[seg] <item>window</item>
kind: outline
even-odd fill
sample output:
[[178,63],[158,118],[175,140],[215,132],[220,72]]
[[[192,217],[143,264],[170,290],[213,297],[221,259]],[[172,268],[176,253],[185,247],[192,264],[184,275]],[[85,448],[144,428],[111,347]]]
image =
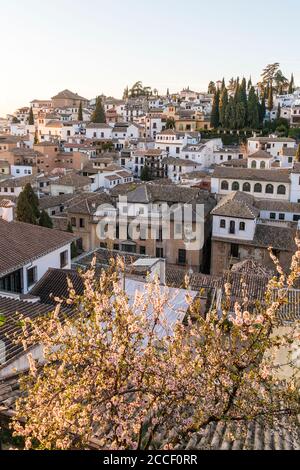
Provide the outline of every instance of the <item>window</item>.
[[256,167],[256,162],[254,159],[251,163],[251,168],[255,169]]
[[277,194],[285,195],[286,193],[286,187],[283,185],[279,185],[277,189]]
[[240,222],[239,226],[239,230],[241,231],[245,231],[245,222]]
[[230,251],[230,253],[231,257],[235,258],[239,258],[239,245],[237,244],[231,244]]
[[274,190],[274,188],[272,184],[267,184],[266,187],[266,193],[271,194],[273,194]]
[[66,250],[60,253],[60,267],[63,268],[66,266],[67,266],[68,262],[68,250]]
[[141,255],[145,255],[146,253],[146,247],[144,246],[140,246],[140,253]]
[[37,280],[37,268],[36,266],[28,269],[27,270],[27,286],[28,288],[34,284]]
[[71,223],[72,227],[76,227],[76,218],[75,217],[71,217]]
[[85,219],[81,218],[80,219],[80,228],[84,228],[85,226]]
[[274,219],[272,220],[276,219],[276,213],[272,212],[270,214],[270,219]]
[[293,221],[299,221],[300,219],[300,215],[296,214],[298,215],[293,215]]
[[220,222],[220,228],[226,228],[226,220],[225,219],[221,219]]
[[230,221],[229,233],[232,234],[236,233],[235,232],[235,221]]
[[259,193],[263,192],[262,191],[262,185],[260,183],[256,183],[254,186],[254,192]]
[[224,190],[228,190],[228,186],[229,188],[228,183],[227,181],[222,181],[221,184],[221,189]]
[[114,250],[118,251],[119,249],[119,244],[114,244],[113,247]]
[[292,163],[293,161],[293,157],[288,157],[288,163]]
[[266,165],[265,161],[261,161],[260,166],[261,169],[263,169],[267,166]]
[[243,184],[243,191],[246,192],[250,192],[251,188],[250,184],[247,182]]
[[237,182],[233,182],[232,185],[232,190],[234,191],[238,191],[239,189],[239,183]]
[[179,249],[178,252],[178,264],[185,264],[186,262],[186,250],[184,249]]
[[285,220],[285,214],[283,213],[279,213],[279,220]]
[[156,257],[158,258],[162,258],[163,256],[163,248],[157,247],[156,250]]
[[176,147],[176,154],[179,154],[180,152],[180,148],[178,147]]

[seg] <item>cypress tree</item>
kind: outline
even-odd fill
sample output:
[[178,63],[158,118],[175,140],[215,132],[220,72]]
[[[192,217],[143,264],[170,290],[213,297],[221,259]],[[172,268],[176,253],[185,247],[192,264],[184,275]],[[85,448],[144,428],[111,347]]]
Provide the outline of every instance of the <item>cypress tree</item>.
[[106,121],[105,113],[104,108],[102,102],[102,100],[100,96],[99,95],[96,99],[96,106],[91,118],[91,122],[96,123],[105,123]]
[[225,119],[226,127],[230,129],[235,129],[236,127],[236,120],[235,109],[235,105],[233,97],[230,97],[229,100],[228,104],[226,108],[225,115]]
[[269,88],[268,97],[268,101],[267,106],[269,111],[272,111],[273,107],[273,87],[272,84]]
[[246,111],[244,104],[242,102],[238,102],[235,106],[235,119],[236,123],[235,124],[237,129],[241,129],[245,127]]
[[266,112],[266,97],[264,93],[263,94],[261,98],[261,102],[259,108],[259,120],[261,125],[263,125],[264,120]]
[[223,76],[221,88],[221,92],[225,89],[226,85],[225,87],[225,80]]
[[16,219],[19,221],[28,223],[33,224],[37,224],[38,218],[39,218],[38,199],[31,186],[28,182],[19,196],[17,201],[16,212]]
[[80,103],[78,113],[78,121],[83,121],[83,114],[82,107],[82,103],[80,100]]
[[[239,115],[239,120],[238,118],[239,123],[238,128],[243,128],[246,126],[247,122],[247,98],[246,81],[244,77],[243,79],[240,86],[239,85],[238,103],[242,105],[243,106],[239,106],[239,111],[236,111],[236,114]],[[242,122],[242,115],[244,115],[244,119]]]
[[44,210],[42,210],[40,214],[39,221],[39,225],[45,227],[49,228],[53,228],[53,223],[50,217],[46,211]]
[[248,105],[247,120],[248,126],[252,129],[257,129],[259,125],[259,102],[253,86],[251,86],[248,97]]
[[281,109],[280,102],[278,103],[277,112],[277,119],[280,119]]
[[291,77],[289,84],[288,90],[288,94],[292,94],[294,91],[294,79],[293,74],[292,72]]
[[141,172],[141,176],[140,177],[142,181],[150,181],[151,179],[150,169],[149,169],[148,165],[144,165]]
[[252,86],[252,82],[251,75],[248,81],[247,88],[247,89],[249,92]]
[[33,110],[31,106],[29,114],[28,123],[30,125],[34,125],[34,119]]
[[226,110],[228,103],[228,95],[227,88],[225,87],[222,92],[221,94],[219,106],[219,117],[221,126],[225,128],[226,126],[226,117],[225,119]]
[[219,90],[217,90],[214,95],[210,122],[211,126],[215,129],[218,127],[219,127],[220,122],[219,111],[219,106],[220,94]]

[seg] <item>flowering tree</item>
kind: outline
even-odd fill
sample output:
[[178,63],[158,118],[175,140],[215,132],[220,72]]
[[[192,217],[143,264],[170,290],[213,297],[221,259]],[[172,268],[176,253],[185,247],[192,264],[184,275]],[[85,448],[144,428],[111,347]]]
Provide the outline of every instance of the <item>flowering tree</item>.
[[[250,420],[263,419],[275,426],[283,416],[288,416],[290,427],[297,426],[296,416],[299,411],[299,393],[295,368],[291,376],[283,380],[278,378],[278,367],[272,358],[279,349],[299,339],[299,329],[295,323],[293,333],[277,335],[277,313],[286,300],[286,291],[300,274],[300,243],[293,258],[291,272],[287,277],[283,272],[273,256],[279,275],[268,285],[265,304],[257,303],[252,309],[245,293],[242,304],[235,304],[232,313],[230,285],[225,285],[226,296],[221,312],[211,311],[205,317],[200,313],[199,304],[193,301],[187,289],[189,308],[185,322],[177,324],[172,332],[168,331],[164,311],[169,296],[167,291],[162,294],[158,282],[146,283],[144,292],[136,292],[133,304],[126,295],[118,278],[121,261],[117,259],[117,265],[96,278],[94,266],[82,275],[84,282],[84,293],[80,296],[76,294],[71,283],[67,302],[74,312],[72,318],[63,316],[61,311],[62,299],[57,299],[56,309],[49,317],[36,320],[24,319],[21,340],[26,348],[37,343],[43,344],[46,363],[43,367],[38,366],[29,353],[30,373],[21,379],[21,386],[24,391],[16,406],[16,414],[12,425],[16,436],[24,436],[26,449],[36,446],[42,449],[88,448],[92,441],[101,449],[143,449],[179,446],[191,433],[203,429],[212,422],[234,423],[236,432],[241,433]],[[274,299],[274,288],[278,289]]]

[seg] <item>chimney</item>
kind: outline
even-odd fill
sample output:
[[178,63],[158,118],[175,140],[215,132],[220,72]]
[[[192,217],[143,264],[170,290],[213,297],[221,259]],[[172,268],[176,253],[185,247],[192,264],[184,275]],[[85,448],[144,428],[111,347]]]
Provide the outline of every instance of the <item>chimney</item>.
[[10,222],[14,220],[14,209],[15,205],[12,201],[5,199],[3,199],[0,203],[0,218],[8,222]]

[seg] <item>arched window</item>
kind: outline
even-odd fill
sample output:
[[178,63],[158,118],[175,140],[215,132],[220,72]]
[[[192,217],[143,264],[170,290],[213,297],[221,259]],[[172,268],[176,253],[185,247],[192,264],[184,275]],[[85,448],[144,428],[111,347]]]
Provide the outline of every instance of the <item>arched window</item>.
[[256,183],[254,186],[254,192],[259,193],[263,192],[262,191],[262,185],[260,183]]
[[247,182],[243,184],[243,191],[246,192],[250,192],[251,190],[251,188],[250,183]]
[[285,195],[286,193],[286,187],[283,185],[279,185],[277,189],[277,194]]
[[245,231],[245,222],[240,222],[239,226],[239,230],[241,231]]
[[251,168],[254,168],[255,170],[256,166],[256,162],[254,159],[251,163]]
[[266,193],[271,194],[273,194],[274,190],[274,188],[272,184],[267,184],[266,187]]
[[233,182],[232,185],[232,190],[234,191],[238,191],[239,189],[239,183],[237,182]]
[[267,166],[266,165],[265,161],[261,161],[260,166],[261,169],[263,169]]
[[226,182],[225,180],[221,182],[221,189],[224,190],[228,190],[229,186],[227,180]]

